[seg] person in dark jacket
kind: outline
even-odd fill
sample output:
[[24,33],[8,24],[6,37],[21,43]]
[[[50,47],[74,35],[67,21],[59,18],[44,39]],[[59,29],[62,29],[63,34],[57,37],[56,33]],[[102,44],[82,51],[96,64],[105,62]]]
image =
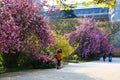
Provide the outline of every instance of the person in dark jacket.
[[61,49],[57,51],[56,60],[57,58],[57,69],[60,69],[61,67],[61,62],[63,58],[63,54]]
[[112,53],[110,53],[108,57],[109,58],[109,62],[112,62]]
[[106,54],[104,52],[103,56],[103,60],[104,62],[106,58]]

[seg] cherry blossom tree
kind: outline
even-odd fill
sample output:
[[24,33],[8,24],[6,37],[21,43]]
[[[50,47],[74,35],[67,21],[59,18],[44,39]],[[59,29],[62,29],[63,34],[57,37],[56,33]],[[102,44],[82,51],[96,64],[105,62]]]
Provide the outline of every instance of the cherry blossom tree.
[[[32,0],[32,3],[29,2],[29,0],[2,0],[0,10],[0,52],[2,52],[5,58],[6,56],[11,57],[7,55],[18,55],[21,51],[25,51],[27,47],[28,48],[33,52],[30,53],[34,53],[35,50],[36,52],[36,47],[39,47],[39,50],[37,51],[41,51],[43,48],[48,47],[54,45],[55,42],[53,41],[55,37],[51,32],[50,28],[48,26],[48,20],[46,19],[44,14],[38,16],[43,7],[44,6],[48,6],[44,0],[44,2],[39,4],[34,1],[36,0]],[[6,66],[8,67],[12,66],[13,60],[12,61],[8,60],[10,65]],[[50,13],[49,11],[46,13]],[[33,37],[34,35],[34,39]],[[16,58],[18,58],[17,56]],[[32,43],[29,43],[30,42]],[[35,43],[37,44],[34,44]]]
[[79,56],[86,58],[94,57],[100,54],[107,53],[105,54],[112,53],[114,49],[113,45],[112,47],[112,44],[109,43],[109,39],[108,35],[107,35],[100,29],[96,26],[96,21],[92,19],[85,18],[82,22],[81,20],[81,25],[77,27],[76,31],[73,32],[69,34],[69,41],[72,46],[73,46],[77,45],[77,49],[76,50]]

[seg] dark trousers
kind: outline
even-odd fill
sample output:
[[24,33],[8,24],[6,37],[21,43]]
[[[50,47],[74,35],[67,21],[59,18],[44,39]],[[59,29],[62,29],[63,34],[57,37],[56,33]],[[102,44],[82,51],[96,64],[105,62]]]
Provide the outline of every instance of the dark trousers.
[[106,57],[103,57],[103,61],[105,61]]
[[109,62],[112,62],[112,56],[109,56]]
[[57,60],[57,69],[59,69],[61,65],[61,60]]

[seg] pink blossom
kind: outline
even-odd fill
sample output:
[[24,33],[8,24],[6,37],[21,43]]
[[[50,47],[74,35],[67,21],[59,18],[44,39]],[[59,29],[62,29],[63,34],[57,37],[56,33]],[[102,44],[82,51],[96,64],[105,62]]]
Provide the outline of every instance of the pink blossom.
[[[41,5],[43,6],[38,6],[40,5],[36,3],[35,0],[32,0],[32,1],[31,5],[28,1],[30,0],[2,0],[3,4],[4,3],[2,7],[1,5],[0,12],[0,45],[0,51],[6,53],[12,53],[22,51],[28,50],[28,49],[32,52],[30,53],[39,52],[43,49],[41,48],[48,47],[54,45],[53,41],[55,37],[52,33],[51,35],[51,31],[48,26],[48,20],[44,18],[46,17],[43,15],[38,16],[39,12],[41,11],[42,7],[47,5],[48,6],[46,3],[46,1],[43,2],[45,3]],[[30,37],[34,35],[36,37]],[[37,43],[35,42],[38,41]]]
[[100,29],[96,26],[96,21],[92,19],[85,18],[82,22],[81,20],[81,25],[78,27],[77,27],[76,31],[74,31],[71,33],[70,33],[68,37],[69,37],[69,41],[72,46],[78,45],[79,43],[79,48],[78,46],[79,52],[78,50],[79,55],[81,55],[83,57],[87,57],[91,54],[97,54],[102,53],[100,54],[104,53],[108,54],[106,53],[112,53],[114,49],[115,48],[111,45],[113,44],[110,44],[108,35],[106,34]]

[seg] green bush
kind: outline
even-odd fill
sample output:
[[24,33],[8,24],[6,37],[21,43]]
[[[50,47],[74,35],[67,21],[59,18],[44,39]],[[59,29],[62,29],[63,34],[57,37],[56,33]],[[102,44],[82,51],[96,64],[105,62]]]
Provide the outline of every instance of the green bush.
[[43,58],[39,59],[34,58],[31,63],[31,64],[34,69],[43,68],[41,69],[51,68],[55,68],[56,66],[56,62],[55,62],[51,60],[45,61]]
[[58,43],[54,46],[50,48],[52,49],[56,49],[54,50],[61,49],[62,49],[64,57],[67,58],[74,50],[69,43],[68,40],[66,40],[64,36],[58,36]]
[[78,20],[78,19],[71,18],[69,19],[50,19],[50,21],[49,25],[51,29],[56,31],[56,33],[60,35],[65,35],[63,34],[69,33],[75,30],[75,27],[79,25],[80,24]]
[[100,22],[96,25],[100,28],[102,28],[105,33],[110,34],[114,34],[118,32],[119,30],[120,32],[120,21],[116,21],[112,22]]
[[8,54],[2,54],[3,61],[2,62],[3,67],[8,68],[13,68],[18,67],[18,63],[19,59],[18,60],[19,56],[19,53],[13,54],[14,53],[10,53]]
[[78,59],[78,55],[76,53],[73,57],[74,60],[77,60]]
[[31,67],[36,69],[39,68],[54,68],[56,65],[56,61],[52,55],[47,55],[46,53],[42,54],[43,53],[39,53],[35,54],[31,54],[28,56],[27,56],[23,54],[21,55],[19,63],[19,66],[26,67],[26,64],[28,68]]
[[[30,67],[31,65],[31,64],[33,57],[32,55],[27,56],[25,53],[21,53],[19,57],[19,64],[18,62],[19,66],[23,67]],[[26,66],[26,65],[27,65],[28,66]]]

